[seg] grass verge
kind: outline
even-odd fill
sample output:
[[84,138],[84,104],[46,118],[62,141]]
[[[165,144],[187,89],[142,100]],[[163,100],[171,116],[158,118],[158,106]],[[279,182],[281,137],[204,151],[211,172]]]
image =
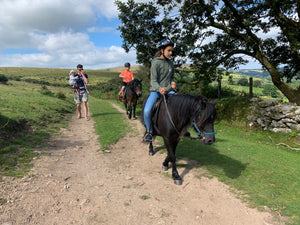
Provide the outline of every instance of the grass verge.
[[203,167],[209,170],[212,176],[216,176],[221,181],[242,192],[241,198],[247,200],[252,207],[262,208],[266,206],[284,216],[288,216],[292,220],[292,224],[300,224],[300,206],[299,202],[300,196],[300,152],[292,151],[276,144],[283,142],[291,144],[297,142],[296,138],[286,135],[273,133],[264,131],[254,131],[247,129],[233,127],[229,124],[225,122],[221,122],[214,125],[217,131],[216,142],[210,146],[205,145],[197,141],[186,139],[179,143],[177,150],[179,157],[183,157],[195,160]]
[[101,145],[101,150],[107,150],[111,144],[116,143],[120,138],[124,137],[131,128],[128,126],[127,119],[124,115],[112,106],[110,101],[98,99],[93,97],[89,97],[89,108],[92,114],[93,118],[96,123],[95,128],[96,132],[99,136],[99,141]]
[[28,84],[21,81],[9,81],[7,85],[0,84],[1,89],[5,95],[0,96],[0,101],[1,105],[0,110],[0,177],[5,176],[23,177],[30,169],[32,159],[38,154],[32,150],[43,143],[51,134],[56,132],[62,127],[66,125],[66,115],[74,111],[75,106],[71,96],[67,93],[72,93],[71,89],[59,87],[49,87],[37,84]]

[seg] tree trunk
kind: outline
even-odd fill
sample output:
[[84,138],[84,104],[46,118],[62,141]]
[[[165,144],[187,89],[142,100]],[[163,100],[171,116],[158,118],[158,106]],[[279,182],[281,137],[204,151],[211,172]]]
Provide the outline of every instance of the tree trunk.
[[274,84],[284,95],[289,101],[295,103],[300,106],[300,89],[294,89],[287,83],[285,83],[280,80],[280,76],[278,71],[276,70],[269,70],[272,80]]
[[268,59],[261,54],[261,52],[257,51],[255,57],[268,71],[269,72],[273,83],[283,94],[289,101],[295,103],[300,106],[300,89],[294,89],[287,83],[281,81],[281,77],[279,72],[278,72],[277,68],[272,65]]

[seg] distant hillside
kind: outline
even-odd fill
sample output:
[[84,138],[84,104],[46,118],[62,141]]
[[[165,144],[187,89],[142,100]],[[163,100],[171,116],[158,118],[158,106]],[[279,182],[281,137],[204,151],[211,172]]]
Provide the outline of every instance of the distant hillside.
[[[268,71],[265,71],[257,69],[243,69],[239,70],[231,70],[228,72],[232,73],[244,75],[248,76],[264,78],[269,76],[270,75]],[[124,67],[120,66],[122,67],[119,67],[103,69],[101,70],[104,70],[112,72],[120,72],[124,70]],[[131,67],[131,71],[134,72],[138,71],[141,67],[141,65],[134,65],[132,66]],[[189,64],[186,64],[182,67],[188,67]]]
[[[112,72],[123,72],[121,71],[125,70],[125,68],[121,66],[119,67],[115,67],[113,68],[101,69],[104,70]],[[133,73],[134,72],[138,71],[141,67],[141,65],[132,65],[130,69]]]
[[249,70],[244,69],[240,70],[232,70],[228,72],[239,74],[255,77],[266,77],[270,76],[270,75],[268,71],[258,70]]

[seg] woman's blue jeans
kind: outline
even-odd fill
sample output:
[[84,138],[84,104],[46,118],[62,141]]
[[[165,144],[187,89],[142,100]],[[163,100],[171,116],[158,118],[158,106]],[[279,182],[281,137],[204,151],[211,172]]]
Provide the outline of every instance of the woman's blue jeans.
[[[144,119],[146,126],[147,132],[152,132],[153,130],[152,131],[151,121],[152,111],[156,101],[157,101],[158,98],[162,96],[159,92],[151,92],[148,98],[144,108]],[[171,91],[167,94],[175,94],[175,92],[173,91]]]

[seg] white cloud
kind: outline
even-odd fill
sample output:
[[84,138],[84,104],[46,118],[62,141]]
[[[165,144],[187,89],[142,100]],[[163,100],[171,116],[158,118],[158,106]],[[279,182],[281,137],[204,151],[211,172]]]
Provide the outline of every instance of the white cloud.
[[[73,68],[79,63],[83,64],[86,69],[96,69],[116,67],[124,64],[125,61],[128,61],[134,64],[136,60],[136,54],[133,50],[127,54],[121,47],[113,46],[108,48],[96,47],[95,46],[87,51],[83,51],[79,48],[78,48],[72,52],[70,51],[65,51],[59,54],[58,55],[56,51],[44,53],[22,54],[0,55],[0,66],[3,67],[7,66],[24,67],[34,67],[57,68]],[[12,63],[13,61],[13,65],[9,65]]]
[[[57,68],[72,68],[79,63],[82,63],[86,68],[91,69],[107,68],[111,66],[116,66],[123,65],[124,61],[130,61],[134,64],[136,60],[135,52],[126,53],[122,48],[117,46],[105,47],[98,46],[90,40],[89,34],[94,33],[113,34],[117,33],[116,28],[96,23],[103,18],[110,20],[117,18],[118,12],[113,0],[8,0],[1,0],[0,41],[0,66],[40,67]],[[22,54],[25,50],[30,51],[32,48],[32,53]],[[20,54],[9,54],[11,49],[16,52]]]

